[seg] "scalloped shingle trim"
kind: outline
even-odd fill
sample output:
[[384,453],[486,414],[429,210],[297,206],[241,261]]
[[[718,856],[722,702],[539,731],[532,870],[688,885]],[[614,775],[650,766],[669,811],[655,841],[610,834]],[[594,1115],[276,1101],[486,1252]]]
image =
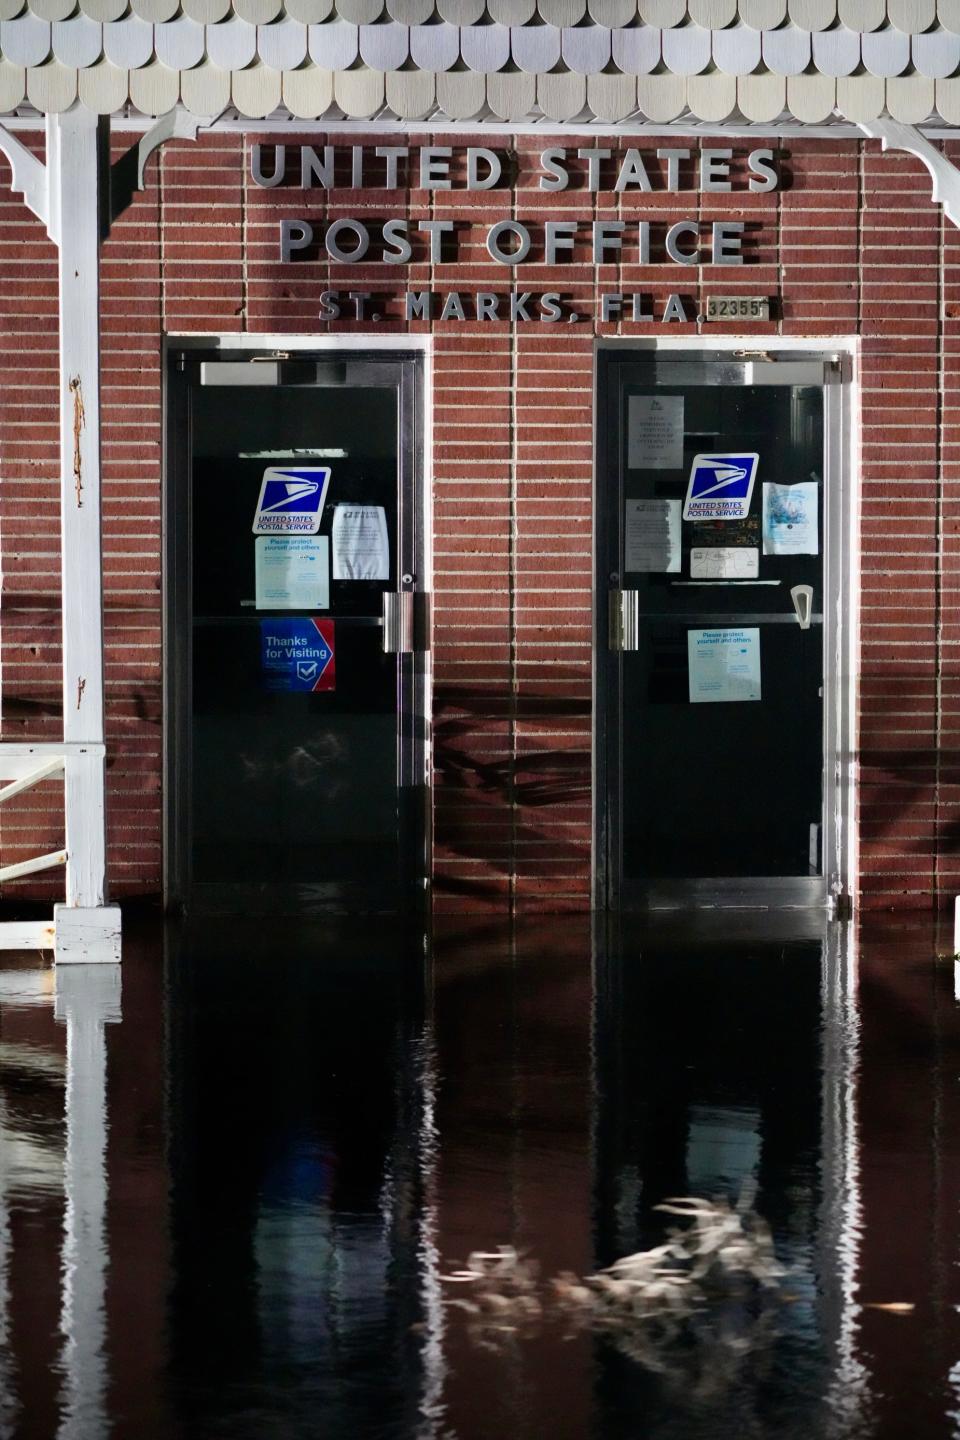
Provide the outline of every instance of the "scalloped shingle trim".
[[565,29],[594,24],[613,29],[643,25],[674,30],[691,25],[714,30],[739,25],[757,31],[791,24],[810,33],[828,32],[838,25],[865,34],[888,28],[913,36],[938,27],[960,34],[960,0],[485,0],[347,0],[0,0],[0,19],[12,19],[27,12],[51,24],[82,14],[106,24],[133,14],[154,25],[182,17],[202,25],[217,23],[234,14],[252,25],[267,25],[286,18],[305,25],[322,23],[334,16],[357,26],[390,22],[406,26],[444,22],[455,25],[494,24],[507,26],[550,25]]
[[102,113],[128,105],[151,115],[181,103],[197,114],[234,106],[243,117],[258,118],[282,107],[301,118],[472,119],[625,120],[722,119],[824,119],[836,110],[849,119],[918,117],[955,123],[960,82],[960,0],[675,0],[439,0],[181,0],[0,0],[0,62],[5,113],[23,104],[54,111],[79,102]]

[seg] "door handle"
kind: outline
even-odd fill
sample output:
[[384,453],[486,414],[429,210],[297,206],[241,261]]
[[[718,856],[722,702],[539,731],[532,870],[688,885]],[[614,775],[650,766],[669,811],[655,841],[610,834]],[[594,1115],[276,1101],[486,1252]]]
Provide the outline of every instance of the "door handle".
[[806,584],[792,587],[790,593],[799,627],[804,630],[810,629],[813,604],[813,587]]
[[384,653],[391,654],[423,653],[430,650],[430,595],[424,592],[401,591],[397,592],[384,592],[382,598],[382,640]]
[[609,649],[614,652],[635,651],[639,649],[639,592],[635,590],[610,590],[609,595]]

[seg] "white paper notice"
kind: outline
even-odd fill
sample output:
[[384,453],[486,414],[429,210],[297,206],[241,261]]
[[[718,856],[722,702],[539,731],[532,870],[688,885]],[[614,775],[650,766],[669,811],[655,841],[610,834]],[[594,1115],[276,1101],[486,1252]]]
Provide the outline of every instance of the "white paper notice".
[[752,627],[740,629],[732,628],[688,631],[688,655],[689,697],[691,703],[743,701],[759,701],[761,697],[760,650],[759,628]]
[[681,501],[677,499],[649,499],[645,500],[626,500],[625,505],[625,554],[624,567],[627,572],[654,572],[679,573],[681,567],[680,522]]
[[333,576],[334,580],[389,579],[389,545],[385,510],[382,506],[341,504],[334,508],[332,530],[333,562]]
[[309,611],[329,608],[329,557],[327,537],[280,535],[256,537],[255,543],[256,609],[293,609]]
[[798,554],[818,555],[818,507],[819,485],[815,480],[792,485],[783,485],[767,482],[763,484],[763,554],[783,555]]
[[683,467],[684,418],[684,396],[630,396],[628,400],[628,468],[679,469]]
[[705,548],[697,547],[690,550],[690,577],[696,579],[757,579],[759,572],[759,552],[757,548],[745,547],[717,547]]

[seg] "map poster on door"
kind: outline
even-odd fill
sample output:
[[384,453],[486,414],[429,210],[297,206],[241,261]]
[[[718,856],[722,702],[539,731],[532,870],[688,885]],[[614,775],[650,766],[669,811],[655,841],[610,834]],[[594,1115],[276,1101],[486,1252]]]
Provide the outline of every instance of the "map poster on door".
[[335,641],[333,620],[310,617],[283,617],[261,620],[261,670],[265,690],[272,692],[286,691],[303,693],[335,690]]
[[745,628],[691,629],[688,633],[689,698],[691,703],[759,701],[761,697],[760,634],[758,626]]

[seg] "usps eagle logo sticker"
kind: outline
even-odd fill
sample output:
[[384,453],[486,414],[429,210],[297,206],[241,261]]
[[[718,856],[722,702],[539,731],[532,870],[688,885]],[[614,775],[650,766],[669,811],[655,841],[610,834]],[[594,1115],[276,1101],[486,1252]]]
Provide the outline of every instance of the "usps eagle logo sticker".
[[682,516],[683,520],[739,520],[748,516],[758,465],[758,453],[697,454],[693,461]]
[[332,470],[326,467],[293,468],[270,467],[265,470],[253,524],[253,534],[260,535],[292,534],[311,535],[319,531],[321,517]]

